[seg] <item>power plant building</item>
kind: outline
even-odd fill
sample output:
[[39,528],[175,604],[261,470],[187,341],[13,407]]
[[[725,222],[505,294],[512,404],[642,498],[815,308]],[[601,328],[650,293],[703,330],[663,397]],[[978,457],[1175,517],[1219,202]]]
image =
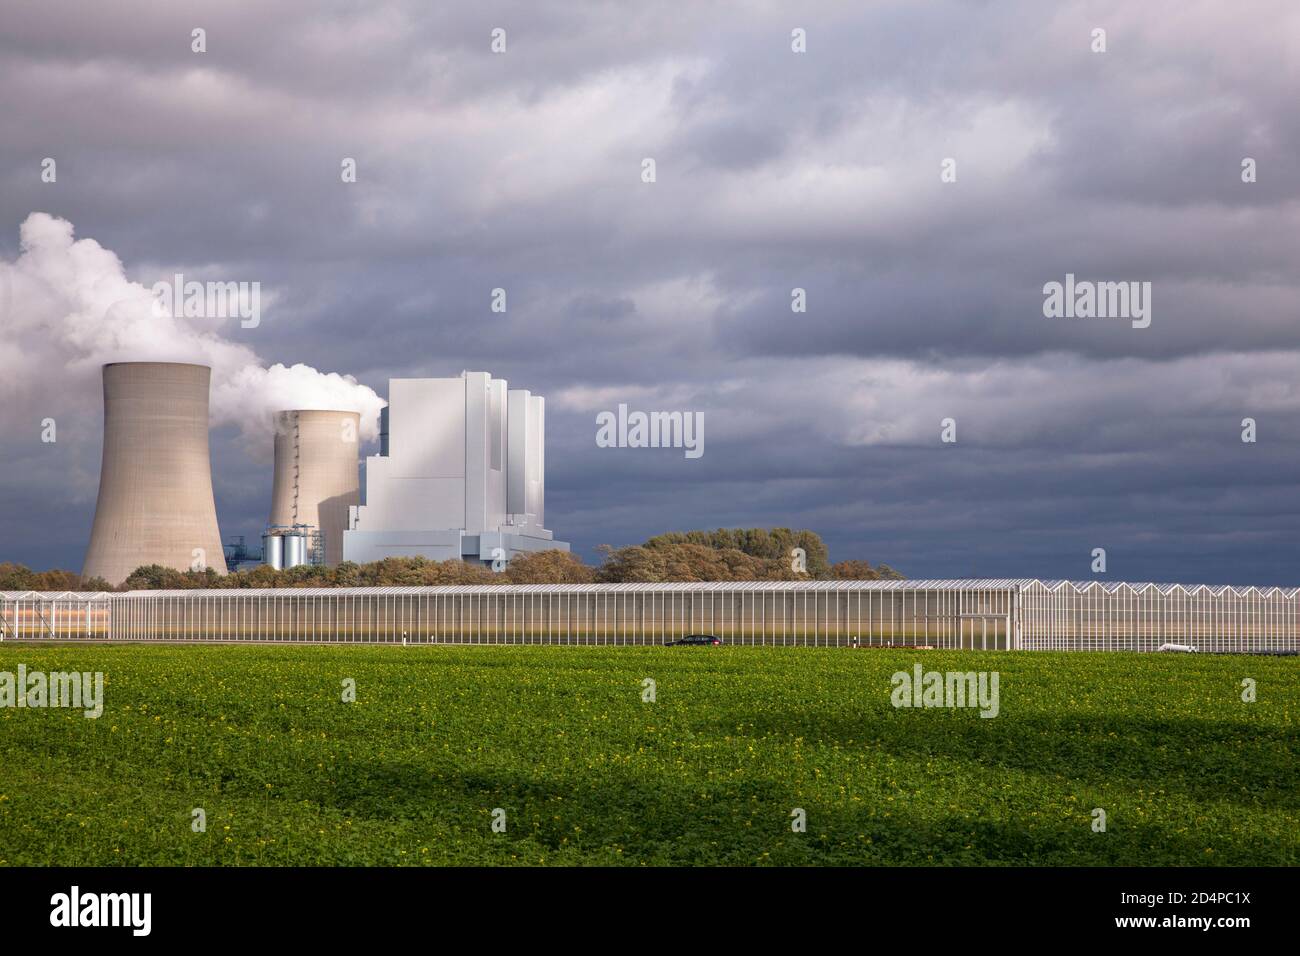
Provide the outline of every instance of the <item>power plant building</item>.
[[506,382],[487,373],[466,371],[456,378],[391,379],[389,383],[389,404],[382,419],[380,455],[366,458],[365,503],[350,507],[348,529],[343,534],[343,558],[354,563],[367,563],[393,556],[421,556],[434,560],[463,559],[498,564],[524,552],[570,548],[544,527],[545,489],[545,399],[522,389],[509,389]]
[[155,564],[183,571],[209,568],[226,574],[226,566],[218,527],[212,483],[208,434],[210,368],[191,364],[146,362],[108,364],[103,367],[104,421],[102,461],[97,504],[83,574],[118,585],[140,566]]

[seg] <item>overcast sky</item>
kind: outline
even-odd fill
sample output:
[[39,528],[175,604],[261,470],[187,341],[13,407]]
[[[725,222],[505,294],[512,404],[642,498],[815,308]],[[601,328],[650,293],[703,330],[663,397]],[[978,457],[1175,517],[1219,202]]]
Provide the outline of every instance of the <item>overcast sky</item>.
[[[100,451],[99,359],[85,329],[117,321],[86,289],[116,270],[145,287],[178,271],[197,280],[261,282],[261,324],[208,323],[201,331],[272,362],[349,375],[386,397],[388,378],[484,370],[547,396],[547,524],[583,556],[670,530],[741,526],[810,527],[828,540],[832,558],[887,562],[912,577],[1029,576],[1089,579],[1092,549],[1106,548],[1109,580],[1300,584],[1300,159],[1300,7],[1294,1],[1206,2],[572,3],[77,2],[0,0],[0,254],[11,280],[0,280],[0,558],[80,570],[94,506]],[[213,418],[213,473],[222,535],[259,535],[270,508],[270,444],[238,422]],[[640,410],[703,412],[706,452],[596,447],[596,415],[621,403]],[[1151,321],[1045,317],[1043,286],[1070,273],[1083,280],[1151,282]],[[36,212],[67,221],[79,244],[46,217],[31,218],[29,260],[42,256],[44,298],[29,300],[12,279],[23,270],[19,228]],[[117,335],[111,357],[153,356]],[[58,442],[40,441],[45,416],[59,421]],[[1242,419],[1255,418],[1258,441],[1242,442]],[[791,311],[793,288],[806,289],[807,312]],[[490,310],[496,287],[507,290],[507,313]],[[342,182],[342,160],[356,159],[357,182]],[[956,442],[941,441],[942,419],[956,420]],[[206,30],[206,53],[191,51],[193,29]],[[42,182],[44,158],[56,159],[57,181]],[[806,30],[806,53],[792,51],[793,29]],[[1255,160],[1257,182],[1242,182],[1244,158]],[[642,182],[643,159],[655,159],[656,182]],[[490,50],[496,27],[505,29],[505,53]]]

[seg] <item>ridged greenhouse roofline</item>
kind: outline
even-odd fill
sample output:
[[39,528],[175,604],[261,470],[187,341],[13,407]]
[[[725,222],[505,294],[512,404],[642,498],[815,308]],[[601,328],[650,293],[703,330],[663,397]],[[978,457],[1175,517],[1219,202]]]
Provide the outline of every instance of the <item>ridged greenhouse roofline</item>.
[[0,592],[0,600],[101,600],[105,598],[140,597],[331,596],[426,595],[576,594],[744,592],[794,593],[836,591],[1033,591],[1087,593],[1092,592],[1141,594],[1153,590],[1162,595],[1175,593],[1269,597],[1273,596],[1294,597],[1300,588],[1137,582],[1111,582],[1018,578],[1010,579],[958,579],[689,582],[664,583],[463,585],[308,588],[257,588],[142,590],[123,592],[52,592],[20,591]]

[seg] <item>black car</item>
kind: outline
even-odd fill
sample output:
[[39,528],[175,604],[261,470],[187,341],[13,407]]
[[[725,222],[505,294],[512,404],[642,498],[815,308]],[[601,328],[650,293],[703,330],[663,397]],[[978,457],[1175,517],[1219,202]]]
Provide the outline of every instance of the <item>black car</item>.
[[688,645],[692,646],[699,645],[722,645],[721,639],[712,635],[696,634],[698,635],[688,635],[680,639],[673,641],[667,641],[664,646],[669,646]]

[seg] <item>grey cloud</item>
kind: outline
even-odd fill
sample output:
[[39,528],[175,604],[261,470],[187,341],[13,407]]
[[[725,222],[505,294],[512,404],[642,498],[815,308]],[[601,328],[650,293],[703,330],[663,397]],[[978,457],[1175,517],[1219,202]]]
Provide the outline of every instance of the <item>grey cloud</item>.
[[[548,520],[585,552],[674,528],[745,524],[805,524],[825,534],[836,556],[884,560],[914,574],[1085,574],[1088,549],[1108,546],[1114,577],[1294,582],[1292,478],[1300,466],[1295,325],[1300,128],[1293,122],[1295,5],[1278,1],[1218,9],[1175,3],[830,3],[475,5],[264,3],[161,8],[144,0],[97,7],[54,0],[7,19],[0,33],[0,254],[16,257],[18,224],[35,209],[55,213],[120,256],[130,278],[143,283],[175,271],[263,282],[277,297],[258,329],[227,331],[266,360],[340,370],[385,395],[387,377],[484,368],[551,397]],[[0,557],[79,567],[99,461],[93,388],[56,448],[33,440],[46,395],[24,392],[4,419]],[[709,437],[704,459],[595,448],[593,414],[621,393],[705,410]],[[1041,284],[1065,275],[1153,281],[1156,311],[1151,329],[1043,318]],[[269,470],[225,428],[212,445],[222,532],[256,535],[265,516]],[[930,447],[919,438],[946,401],[961,406],[958,448]],[[1261,420],[1257,446],[1235,439],[1244,415]],[[1088,53],[1088,30],[1106,26],[1111,52]],[[42,157],[59,159],[58,185],[38,182]],[[191,27],[208,29],[209,53],[189,53]],[[809,53],[789,53],[791,27],[808,29]],[[508,29],[509,53],[488,52],[492,27]],[[641,157],[658,159],[659,183],[639,182]],[[342,157],[358,159],[359,183],[339,183]],[[809,313],[790,313],[791,287],[808,289]],[[487,296],[507,287],[510,312],[492,315]],[[1240,183],[1239,161],[1259,160],[1259,183]],[[958,159],[958,183],[939,183],[939,161]]]

